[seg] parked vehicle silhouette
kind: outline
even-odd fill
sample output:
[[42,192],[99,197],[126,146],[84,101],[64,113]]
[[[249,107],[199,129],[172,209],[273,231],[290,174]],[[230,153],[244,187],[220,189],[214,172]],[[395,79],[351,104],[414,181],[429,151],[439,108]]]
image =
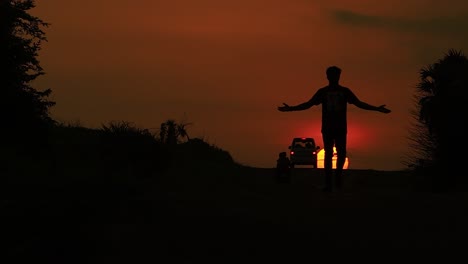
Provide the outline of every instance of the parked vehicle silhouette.
[[295,165],[311,165],[315,168],[317,168],[317,153],[320,148],[319,146],[316,146],[314,139],[309,137],[298,137],[293,139],[291,145],[288,147],[290,151],[289,153],[291,165],[291,168],[294,168]]

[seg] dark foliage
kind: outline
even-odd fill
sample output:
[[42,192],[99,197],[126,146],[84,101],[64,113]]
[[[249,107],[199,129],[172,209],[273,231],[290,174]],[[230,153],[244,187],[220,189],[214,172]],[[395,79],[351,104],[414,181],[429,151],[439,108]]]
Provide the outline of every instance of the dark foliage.
[[407,165],[414,168],[416,172],[426,175],[435,189],[447,190],[467,187],[465,177],[459,173],[454,173],[454,167],[463,164],[465,157],[463,150],[467,148],[466,134],[467,136],[468,115],[466,115],[466,99],[468,95],[468,59],[461,51],[449,50],[442,59],[420,70],[420,80],[414,97],[416,109],[413,110],[414,123],[410,135],[410,144],[413,149]]
[[198,138],[194,138],[184,143],[179,144],[175,150],[175,152],[180,161],[188,164],[195,165],[199,164],[203,166],[212,166],[216,165],[221,166],[231,165],[235,164],[235,163],[230,153],[214,145],[208,143],[202,139]]
[[159,133],[159,140],[164,144],[173,146],[181,142],[183,138],[190,140],[186,127],[192,123],[179,122],[181,123],[176,122],[175,120],[169,119],[168,120],[162,123],[161,122]]
[[0,6],[0,80],[2,100],[0,107],[0,117],[2,121],[2,144],[21,143],[25,141],[26,145],[47,140],[46,132],[48,127],[53,121],[49,115],[49,108],[56,103],[47,99],[51,92],[50,88],[41,92],[31,86],[31,82],[45,73],[37,58],[42,42],[47,40],[43,29],[49,25],[40,19],[29,14],[30,9],[35,7],[35,0],[1,0]]
[[100,147],[101,155],[105,164],[109,164],[111,170],[126,171],[131,175],[138,177],[151,176],[152,173],[165,171],[169,163],[170,153],[166,150],[166,146],[162,143],[152,134],[146,129],[139,128],[133,125],[129,122],[122,121],[120,122],[112,122],[106,126],[104,124],[99,134]]

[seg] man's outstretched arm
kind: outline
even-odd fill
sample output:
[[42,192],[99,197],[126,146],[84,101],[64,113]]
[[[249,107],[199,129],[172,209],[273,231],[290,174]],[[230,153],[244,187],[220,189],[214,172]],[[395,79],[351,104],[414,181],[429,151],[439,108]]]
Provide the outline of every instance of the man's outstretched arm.
[[392,111],[384,106],[386,105],[374,106],[369,104],[358,100],[359,101],[353,102],[355,103],[353,104],[362,109],[374,111],[378,111],[384,113],[389,113]]
[[307,101],[309,102],[302,103],[298,105],[294,106],[290,106],[285,103],[283,103],[283,106],[280,106],[279,105],[278,110],[283,112],[290,111],[298,111],[305,110],[313,106],[314,105],[310,102],[312,101]]
[[293,106],[289,106],[288,104],[284,103],[283,102],[283,106],[279,106],[278,109],[278,110],[282,112],[291,111],[299,111],[308,109],[311,107],[315,105],[319,105],[321,102],[322,94],[322,89],[319,89],[312,97],[311,99],[306,102]]

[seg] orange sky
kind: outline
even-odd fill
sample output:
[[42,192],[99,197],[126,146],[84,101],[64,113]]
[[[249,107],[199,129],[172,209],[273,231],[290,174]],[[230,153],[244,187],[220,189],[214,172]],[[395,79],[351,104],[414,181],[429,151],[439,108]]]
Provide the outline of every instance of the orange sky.
[[320,106],[305,111],[284,113],[276,110],[284,102],[293,105],[307,101],[319,87],[326,85],[325,68],[335,64],[343,69],[341,84],[352,89],[361,100],[374,105],[386,104],[393,112],[386,115],[349,106],[348,154],[351,168],[360,169],[394,170],[404,168],[402,162],[408,150],[408,133],[413,94],[420,69],[442,57],[451,48],[468,52],[468,2],[464,0],[399,0],[393,1],[349,0],[239,0],[235,1],[213,0],[147,0],[135,1],[113,0],[36,0],[37,7],[30,12],[52,25],[45,30],[48,42],[44,43],[39,59],[46,73],[33,84],[38,89],[51,88],[57,105],[52,110],[53,118],[65,122],[79,122],[86,127],[97,127],[114,120],[130,121],[143,128],[158,128],[160,123],[168,119],[193,123],[188,129],[190,137],[200,137],[231,153],[234,159],[243,164],[259,167],[274,167],[278,153],[286,150],[292,138],[300,136],[314,137],[319,145],[323,146],[320,131]]

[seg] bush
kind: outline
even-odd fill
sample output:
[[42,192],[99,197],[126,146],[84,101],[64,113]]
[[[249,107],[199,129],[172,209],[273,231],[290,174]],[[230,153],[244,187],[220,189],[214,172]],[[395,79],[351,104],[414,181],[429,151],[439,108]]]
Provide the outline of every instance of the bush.
[[199,138],[193,138],[186,142],[178,145],[175,151],[174,157],[176,157],[178,161],[186,165],[195,166],[203,166],[207,165],[214,166],[231,166],[235,164],[235,163],[230,153],[214,145],[210,144]]
[[154,172],[161,172],[167,169],[169,164],[170,156],[164,145],[152,134],[146,129],[142,129],[135,126],[128,122],[121,121],[119,122],[111,122],[108,126],[103,125],[99,135],[101,155],[105,164],[113,171],[121,171],[122,169],[128,173],[137,177],[141,177],[150,175]]

